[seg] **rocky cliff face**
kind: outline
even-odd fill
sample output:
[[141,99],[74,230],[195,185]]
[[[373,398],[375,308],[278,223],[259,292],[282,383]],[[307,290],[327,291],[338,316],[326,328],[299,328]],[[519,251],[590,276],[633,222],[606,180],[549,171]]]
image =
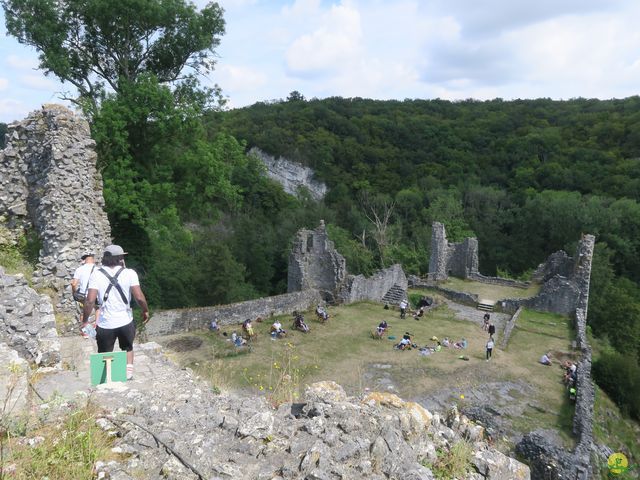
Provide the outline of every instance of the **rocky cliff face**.
[[433,414],[417,404],[388,393],[372,393],[360,398],[348,397],[340,386],[332,382],[321,382],[308,386],[302,403],[284,403],[277,407],[270,405],[263,396],[241,396],[237,394],[214,394],[209,387],[187,370],[180,370],[165,358],[156,344],[144,344],[136,352],[136,376],[132,382],[94,389],[92,400],[107,410],[99,423],[117,439],[114,451],[126,453],[128,457],[121,462],[97,463],[98,478],[182,479],[249,479],[282,480],[286,479],[367,480],[398,479],[429,480],[436,478],[432,466],[458,443],[464,441],[470,446],[467,461],[468,471],[459,479],[530,479],[529,468],[491,448],[484,440],[484,428],[471,422],[454,408],[444,415]]
[[71,313],[73,308],[68,283],[79,263],[81,254],[92,252],[100,255],[103,248],[110,243],[110,227],[104,208],[102,179],[96,167],[95,142],[91,139],[88,123],[64,107],[57,105],[45,105],[42,109],[31,113],[26,119],[9,125],[6,148],[0,152],[0,219],[5,226],[14,231],[36,231],[42,246],[34,279],[36,285],[50,287],[59,294],[55,302],[58,309]]
[[306,188],[314,199],[321,200],[327,192],[327,188],[325,184],[314,179],[314,171],[309,168],[281,157],[277,158],[271,156],[254,146],[249,153],[259,158],[266,166],[268,176],[280,183],[285,191],[290,194],[295,195],[299,194],[299,189],[302,187]]

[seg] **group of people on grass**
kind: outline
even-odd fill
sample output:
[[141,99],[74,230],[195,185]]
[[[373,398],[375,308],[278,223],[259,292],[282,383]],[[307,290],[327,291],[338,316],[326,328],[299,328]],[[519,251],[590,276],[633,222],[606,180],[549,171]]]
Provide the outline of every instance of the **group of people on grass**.
[[[577,363],[567,360],[562,363],[563,375],[563,382],[567,389],[570,400],[575,401],[577,393],[576,387],[577,375]],[[553,363],[551,359],[551,352],[546,352],[540,357],[539,363],[550,367]]]
[[[242,334],[238,334],[237,330],[232,331],[229,341],[234,345],[238,347],[248,346],[248,342],[257,336],[253,327],[253,320],[247,319],[241,324]],[[302,313],[295,311],[293,313],[293,328],[304,333],[309,333],[310,329],[305,321]],[[287,331],[284,329],[280,320],[275,319],[270,328],[269,333],[272,339],[279,339],[287,336]],[[315,311],[318,319],[324,323],[329,320],[330,316],[326,309],[322,304],[318,304]],[[220,326],[215,318],[210,323],[209,327],[210,331],[217,333],[221,331]],[[255,322],[262,322],[262,318],[258,317]],[[227,332],[223,332],[223,336],[227,336]]]

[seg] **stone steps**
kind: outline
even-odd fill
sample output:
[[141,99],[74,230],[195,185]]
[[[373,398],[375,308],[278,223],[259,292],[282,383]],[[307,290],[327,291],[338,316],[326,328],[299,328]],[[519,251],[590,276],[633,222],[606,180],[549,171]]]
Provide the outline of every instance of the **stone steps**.
[[393,305],[397,305],[399,302],[407,297],[406,291],[400,286],[395,283],[387,292],[382,298],[382,302]]
[[477,308],[479,310],[490,312],[493,312],[494,308],[496,302],[492,300],[481,299],[478,303]]

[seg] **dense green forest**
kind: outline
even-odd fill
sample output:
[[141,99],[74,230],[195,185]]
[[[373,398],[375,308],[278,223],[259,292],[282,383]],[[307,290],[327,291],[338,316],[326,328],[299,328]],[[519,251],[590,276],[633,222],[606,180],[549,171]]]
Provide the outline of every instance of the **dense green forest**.
[[[59,3],[54,0],[2,0],[8,33],[39,52],[40,69],[77,88],[76,106],[89,118],[104,181],[104,196],[114,239],[131,253],[129,264],[139,271],[150,304],[157,309],[225,303],[285,292],[290,241],[300,227],[315,227],[322,218],[351,272],[366,274],[399,261],[409,273],[426,274],[432,221],[443,221],[452,240],[474,235],[480,243],[480,271],[523,278],[552,252],[563,248],[572,255],[582,232],[598,237],[592,275],[589,322],[594,334],[610,352],[593,371],[611,380],[611,365],[630,365],[623,383],[600,380],[616,398],[616,384],[627,389],[616,399],[636,417],[640,417],[640,117],[640,97],[606,101],[584,99],[450,102],[443,100],[378,101],[358,98],[306,99],[297,91],[286,99],[227,111],[219,88],[203,88],[199,76],[213,71],[216,48],[225,29],[222,9],[214,2],[200,10],[186,1],[152,2],[145,0],[83,0]],[[290,196],[264,175],[264,166],[245,152],[253,146],[310,166],[331,189],[324,200],[316,203],[309,195]]]

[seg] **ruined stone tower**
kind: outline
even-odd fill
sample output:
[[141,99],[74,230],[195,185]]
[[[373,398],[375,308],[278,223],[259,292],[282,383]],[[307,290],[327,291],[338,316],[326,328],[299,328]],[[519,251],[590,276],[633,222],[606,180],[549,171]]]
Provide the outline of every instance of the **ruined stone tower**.
[[[0,152],[0,224],[15,232],[35,231],[41,243],[38,263],[34,277],[35,285],[51,287],[58,293],[57,308],[71,312],[72,300],[68,288],[69,281],[78,265],[82,254],[90,252],[100,255],[104,247],[110,243],[110,227],[104,208],[102,179],[96,167],[95,142],[91,139],[89,126],[86,121],[66,108],[58,105],[45,105],[42,109],[31,113],[26,119],[9,125],[6,140],[6,148]],[[68,294],[62,295],[66,288]]]
[[435,221],[432,226],[431,251],[428,276],[430,281],[445,281],[450,275],[457,277],[466,279],[478,274],[478,243],[476,238],[466,238],[463,242],[457,243],[449,243],[447,239],[444,224]]
[[334,301],[334,296],[346,278],[346,262],[343,256],[336,251],[333,242],[329,239],[324,222],[322,219],[320,225],[314,230],[301,229],[298,233],[289,257],[288,272],[288,292],[300,291],[310,289],[318,289],[327,300]]

